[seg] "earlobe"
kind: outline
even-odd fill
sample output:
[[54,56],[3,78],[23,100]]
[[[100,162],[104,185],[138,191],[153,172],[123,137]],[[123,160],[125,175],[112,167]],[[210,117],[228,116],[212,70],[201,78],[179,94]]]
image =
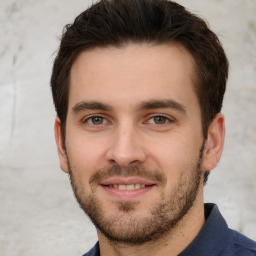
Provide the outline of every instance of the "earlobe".
[[56,117],[54,127],[55,135],[55,139],[58,153],[60,164],[61,169],[65,172],[67,173],[69,172],[67,158],[66,154],[66,150],[64,144],[63,138],[61,130],[61,123],[58,117]]
[[217,165],[220,159],[222,152],[224,143],[225,131],[225,123],[223,114],[219,113],[215,116],[215,117],[213,121],[211,123],[208,129],[208,135],[207,140],[205,146],[204,157],[202,165],[203,170],[209,170],[207,171],[214,169]]

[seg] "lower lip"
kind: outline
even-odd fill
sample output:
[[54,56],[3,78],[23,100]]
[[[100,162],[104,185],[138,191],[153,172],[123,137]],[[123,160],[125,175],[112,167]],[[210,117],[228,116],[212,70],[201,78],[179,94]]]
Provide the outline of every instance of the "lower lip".
[[155,185],[149,186],[147,186],[143,188],[132,190],[120,190],[113,187],[105,186],[101,185],[100,187],[110,195],[110,196],[115,197],[119,199],[125,200],[126,199],[131,199],[136,198],[142,195],[143,195],[151,190],[155,187]]

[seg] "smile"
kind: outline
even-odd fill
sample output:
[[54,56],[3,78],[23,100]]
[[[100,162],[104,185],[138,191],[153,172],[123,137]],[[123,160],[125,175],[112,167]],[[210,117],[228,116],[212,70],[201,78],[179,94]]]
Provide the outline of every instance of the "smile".
[[109,187],[114,188],[120,190],[137,190],[143,188],[145,188],[145,184],[127,184],[129,185],[121,184],[113,184],[109,185]]
[[145,194],[146,194],[153,189],[156,188],[156,184],[150,181],[144,179],[136,178],[116,178],[112,179],[106,180],[100,184],[101,189],[103,189],[105,195],[114,198],[121,200],[129,200],[137,198]]

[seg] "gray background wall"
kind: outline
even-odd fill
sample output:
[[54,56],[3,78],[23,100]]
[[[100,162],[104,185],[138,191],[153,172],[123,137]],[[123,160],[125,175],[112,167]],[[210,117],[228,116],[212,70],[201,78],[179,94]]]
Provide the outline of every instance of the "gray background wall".
[[[72,194],[67,175],[60,171],[54,142],[53,125],[55,114],[50,94],[49,83],[52,62],[59,43],[58,39],[64,25],[71,22],[92,1],[72,0],[43,0],[25,0],[21,1],[7,0],[0,0],[0,150],[0,256],[27,255],[81,255],[96,242],[95,230],[78,206]],[[209,21],[211,27],[219,36],[230,60],[231,68],[223,112],[226,116],[226,124],[227,130],[225,147],[222,159],[217,168],[213,170],[208,184],[205,189],[205,201],[217,202],[230,226],[238,230],[256,240],[256,96],[256,53],[255,49],[256,39],[256,0],[180,0],[179,2]]]

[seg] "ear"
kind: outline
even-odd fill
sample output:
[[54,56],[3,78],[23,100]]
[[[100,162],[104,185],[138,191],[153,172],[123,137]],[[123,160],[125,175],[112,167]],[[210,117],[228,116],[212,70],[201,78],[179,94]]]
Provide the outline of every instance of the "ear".
[[54,127],[55,135],[55,139],[57,147],[60,164],[61,169],[65,172],[68,173],[69,171],[67,159],[65,146],[64,145],[63,137],[61,131],[61,123],[58,117],[56,117]]
[[220,159],[222,152],[224,143],[225,131],[225,123],[223,114],[219,113],[215,116],[215,117],[213,121],[211,123],[208,129],[208,135],[207,140],[205,146],[204,158],[202,163],[202,167],[204,171],[209,171],[215,168],[217,165]]

